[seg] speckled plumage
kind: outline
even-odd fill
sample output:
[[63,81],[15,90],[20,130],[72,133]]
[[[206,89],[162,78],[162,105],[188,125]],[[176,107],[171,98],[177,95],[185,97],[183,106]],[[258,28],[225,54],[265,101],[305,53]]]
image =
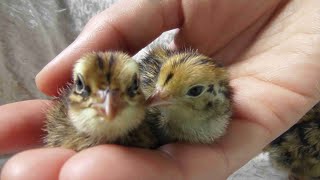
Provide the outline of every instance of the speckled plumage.
[[[169,99],[174,99],[174,103],[165,107],[159,106],[153,107],[148,109],[147,116],[158,136],[162,144],[179,141],[179,142],[200,143],[208,144],[213,142],[224,134],[229,123],[232,112],[231,105],[231,100],[232,92],[229,83],[229,77],[227,72],[223,67],[219,67],[212,59],[193,50],[174,51],[161,47],[156,47],[150,51],[144,59],[140,61],[141,80],[142,88],[146,96],[150,98],[157,90],[162,89],[166,92]],[[187,97],[186,93],[188,89],[199,84],[204,88],[202,94],[197,97]]]
[[[156,147],[157,141],[151,131],[149,126],[145,121],[145,99],[139,86],[134,79],[139,77],[138,66],[130,57],[123,53],[115,52],[108,52],[104,53],[92,53],[84,56],[75,64],[73,75],[74,83],[68,87],[61,91],[61,95],[55,100],[46,115],[47,119],[45,127],[47,134],[44,139],[47,147],[63,147],[72,149],[77,151],[100,144],[107,144],[109,143],[130,146],[148,148],[152,148]],[[116,103],[120,104],[121,108],[116,113],[114,118],[107,116],[103,113],[101,114],[100,110],[104,111],[106,109],[100,109],[100,106],[107,106],[105,101],[100,105],[100,101],[101,89],[107,93],[116,92],[120,99],[117,102],[113,102],[112,106]],[[94,105],[99,104],[98,108]],[[79,83],[80,79],[83,84]]]
[[125,136],[121,137],[116,140],[112,142],[104,139],[95,138],[86,133],[79,132],[72,124],[68,118],[67,113],[67,103],[65,97],[61,97],[58,99],[54,100],[53,105],[47,113],[46,115],[47,119],[45,130],[48,133],[44,139],[45,143],[47,147],[62,147],[72,149],[78,151],[97,145],[102,144],[115,144],[135,147],[148,148],[155,148],[157,145],[157,140],[151,131],[149,126],[145,123],[140,124],[139,126],[130,132]]
[[264,149],[269,152],[271,160],[274,166],[278,168],[286,171],[290,174],[290,178],[303,179],[320,179],[320,103],[318,103],[296,124],[276,139]]

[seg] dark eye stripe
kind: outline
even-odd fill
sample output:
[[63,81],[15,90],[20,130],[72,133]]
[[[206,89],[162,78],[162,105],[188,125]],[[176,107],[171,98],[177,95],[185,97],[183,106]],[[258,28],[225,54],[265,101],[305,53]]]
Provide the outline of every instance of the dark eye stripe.
[[113,54],[110,54],[109,61],[109,71],[110,71],[115,62],[115,60]]
[[101,70],[103,70],[104,63],[103,62],[103,56],[102,58],[103,54],[99,53],[98,52],[97,56],[96,60],[97,59],[98,68]]
[[127,90],[127,94],[131,97],[133,97],[137,94],[139,86],[139,82],[138,79],[137,74],[134,74],[131,85],[130,86]]
[[106,78],[108,83],[111,83],[111,76],[112,66],[114,65],[115,61],[113,54],[110,54],[108,68],[108,73],[106,74]]
[[164,83],[165,86],[172,78],[173,76],[173,74],[174,73],[170,72],[167,77]]

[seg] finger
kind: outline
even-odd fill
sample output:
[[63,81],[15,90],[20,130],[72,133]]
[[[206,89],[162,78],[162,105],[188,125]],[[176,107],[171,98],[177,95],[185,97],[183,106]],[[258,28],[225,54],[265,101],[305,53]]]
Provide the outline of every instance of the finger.
[[55,95],[58,88],[64,85],[69,80],[73,62],[78,59],[83,53],[102,50],[121,50],[133,53],[142,48],[158,36],[164,31],[177,27],[181,24],[182,18],[179,1],[161,1],[139,0],[135,1],[125,0],[117,3],[113,6],[91,19],[77,39],[67,48],[52,61],[37,75],[36,80],[38,88],[43,92],[49,95]]
[[[316,6],[317,1],[310,1],[303,3],[299,1],[293,1],[286,5],[273,21],[269,23],[269,28],[260,34],[254,45],[242,56],[240,61],[232,65],[229,69],[234,83],[241,94],[237,97],[244,100],[239,100],[238,109],[251,117],[243,117],[247,119],[255,119],[263,123],[274,122],[269,119],[281,119],[287,126],[295,122],[307,112],[313,105],[319,101],[320,96],[320,92],[317,87],[320,77],[319,48],[316,44],[320,44],[319,35],[319,29],[315,28],[320,23],[315,23],[319,17],[319,6]],[[256,109],[262,109],[275,117],[265,116],[266,113],[258,115]],[[295,11],[290,11],[298,5],[300,8]]]
[[[128,177],[135,179],[196,179],[225,179],[233,172],[254,156],[260,152],[270,138],[269,132],[263,127],[258,124],[251,122],[237,120],[230,125],[229,133],[223,138],[222,143],[211,146],[207,145],[172,144],[161,147],[161,151],[122,147],[123,146],[105,145],[91,148],[81,152],[69,159],[62,168],[60,176],[61,179],[99,179],[103,178],[112,179],[128,179]],[[245,143],[242,142],[245,138]]]
[[[260,152],[270,142],[289,128],[301,118],[318,100],[308,98],[265,82],[261,82],[250,79],[244,79],[240,78],[231,81],[231,85],[235,92],[233,98],[235,116],[227,130],[227,134],[215,144],[211,148],[199,145],[196,150],[195,146],[177,145],[167,145],[162,147],[162,150],[166,152],[175,159],[185,177],[195,178],[202,175],[203,179],[211,179],[208,177],[217,177],[217,179],[224,179]],[[283,98],[283,101],[275,101]]]
[[226,66],[239,61],[239,57],[241,57],[241,56],[252,43],[254,41],[255,37],[270,19],[273,13],[274,15],[275,8],[273,8],[268,11],[262,16],[254,23],[236,36],[238,37],[233,38],[227,45],[211,54],[214,60],[222,64],[226,65]]
[[58,179],[60,170],[63,164],[71,157],[76,153],[72,150],[57,148],[53,148],[51,149],[36,149],[22,152],[14,156],[10,159],[8,161],[5,165],[2,171],[0,179],[5,180],[19,180],[23,179],[34,180],[54,180]]
[[42,100],[29,100],[31,101],[26,101],[9,104],[0,106],[0,125],[0,154],[5,154],[15,152],[21,150],[41,145],[41,139],[42,133],[43,121],[45,118],[44,113],[47,106],[50,101]]
[[[274,10],[277,5],[284,0],[277,0],[265,1],[261,0],[255,1],[250,0],[240,1],[221,1],[217,0],[195,1],[190,0],[188,1],[182,1],[182,5],[184,13],[184,22],[174,41],[177,47],[190,46],[196,48],[201,52],[208,55],[212,55],[217,51],[225,46],[236,37],[255,23],[259,23],[259,18],[267,14],[271,17],[272,13],[267,13],[271,10]],[[256,36],[255,31],[249,36]]]
[[130,148],[121,146],[109,145],[102,145],[82,151],[74,156],[66,162],[61,171],[60,178],[65,180],[72,179],[115,179],[120,180],[133,179],[150,180],[148,179],[158,180],[171,179],[180,180],[184,179],[177,168],[174,163],[160,152],[160,151],[135,148]]
[[270,138],[270,134],[263,126],[249,121],[237,119],[233,121],[229,127],[227,134],[220,140],[213,145],[198,145],[176,144],[171,144],[163,146],[162,149],[164,151],[175,160],[175,164],[177,164],[185,177],[193,180],[202,179],[225,179],[256,155],[261,152],[262,149]]
[[282,8],[278,8],[277,16],[273,18],[264,30],[255,40],[255,45],[250,48],[242,58],[245,59],[249,59],[258,54],[262,54],[271,50],[277,50],[277,52],[281,52],[282,50],[278,49],[278,46],[284,44],[287,46],[295,46],[299,45],[300,47],[296,49],[291,48],[284,52],[288,52],[290,49],[291,54],[298,53],[301,51],[310,54],[316,54],[309,50],[311,45],[313,48],[310,50],[316,49],[316,52],[319,52],[318,44],[319,28],[319,13],[320,9],[318,5],[319,1],[316,0],[304,1],[295,0],[282,6]]

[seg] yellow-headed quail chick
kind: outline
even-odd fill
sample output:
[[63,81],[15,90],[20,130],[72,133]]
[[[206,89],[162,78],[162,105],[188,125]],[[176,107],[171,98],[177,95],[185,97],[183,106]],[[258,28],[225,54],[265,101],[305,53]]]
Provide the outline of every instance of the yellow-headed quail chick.
[[302,180],[313,179],[320,179],[320,103],[318,103],[296,124],[268,145],[264,150],[268,152],[272,163],[274,166],[289,173],[289,179],[298,179]]
[[229,85],[229,77],[226,69],[218,66],[213,59],[198,53],[192,50],[178,51],[174,51],[161,47],[153,49],[140,63],[141,79],[142,88],[145,94],[148,98],[147,103],[150,107],[148,113],[148,120],[151,121],[161,144],[176,142],[201,143],[208,144],[213,142],[224,134],[230,119],[232,113],[231,102],[232,91]]
[[47,135],[44,140],[48,147],[60,147],[60,146],[78,151],[95,145],[110,143],[137,147],[152,148],[156,146],[156,141],[148,126],[144,123],[145,113],[145,98],[140,86],[139,68],[137,63],[126,54],[118,52],[92,53],[83,56],[75,65],[73,71],[73,79],[74,83],[69,87],[62,91],[61,95],[47,113],[47,120],[45,128]]

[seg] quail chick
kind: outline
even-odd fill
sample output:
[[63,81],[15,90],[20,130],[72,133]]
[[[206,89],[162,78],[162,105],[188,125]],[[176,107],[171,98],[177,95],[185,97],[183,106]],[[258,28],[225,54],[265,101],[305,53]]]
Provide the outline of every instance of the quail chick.
[[174,51],[161,47],[157,47],[150,52],[140,63],[141,79],[142,88],[147,97],[147,104],[151,107],[148,111],[148,118],[155,130],[161,144],[165,144],[178,141],[192,143],[201,143],[208,144],[213,142],[224,134],[232,114],[231,103],[232,92],[229,83],[229,77],[226,69],[220,67],[210,58],[192,50],[178,51]]
[[145,97],[139,85],[139,71],[138,64],[127,55],[119,52],[103,52],[98,53],[91,53],[84,56],[75,64],[73,71],[73,79],[74,83],[62,91],[61,95],[54,103],[47,113],[47,120],[45,128],[47,135],[44,140],[48,147],[60,147],[60,146],[78,151],[96,145],[110,143],[137,147],[152,148],[156,146],[156,140],[149,128],[144,122],[145,114]]
[[296,124],[268,145],[264,150],[268,152],[272,163],[274,166],[289,173],[289,179],[298,179],[302,180],[313,179],[320,179],[320,101]]

